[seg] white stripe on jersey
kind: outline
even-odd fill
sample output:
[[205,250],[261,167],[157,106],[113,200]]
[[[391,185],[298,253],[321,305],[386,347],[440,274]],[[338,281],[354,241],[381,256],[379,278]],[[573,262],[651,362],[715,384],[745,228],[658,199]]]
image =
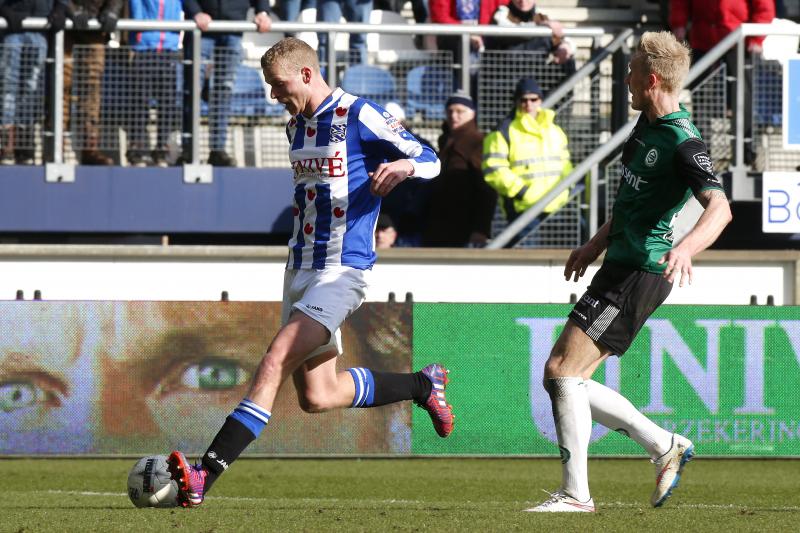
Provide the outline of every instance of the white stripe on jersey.
[[374,229],[381,200],[369,192],[370,180],[368,173],[381,161],[407,157],[414,164],[416,177],[431,178],[439,174],[439,160],[431,149],[423,146],[401,126],[397,120],[377,105],[336,88],[310,119],[298,114],[287,124],[287,136],[291,142],[289,154],[295,182],[294,227],[289,245],[290,253],[287,268],[322,268],[341,265],[362,269],[370,269],[375,260]]
[[440,172],[440,163],[437,157],[431,161],[426,161],[420,157],[424,151],[421,143],[406,132],[398,120],[385,111],[380,112],[368,103],[363,106],[359,115],[359,121],[368,128],[376,135],[392,143],[401,151],[408,155],[414,166],[414,172],[413,177],[428,179],[438,176]]

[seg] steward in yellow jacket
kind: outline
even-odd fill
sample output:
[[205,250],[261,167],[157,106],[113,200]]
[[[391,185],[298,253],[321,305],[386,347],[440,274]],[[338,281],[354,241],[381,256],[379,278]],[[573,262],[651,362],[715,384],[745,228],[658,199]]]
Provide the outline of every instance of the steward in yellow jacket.
[[[523,78],[517,85],[515,92],[515,109],[513,118],[509,117],[502,121],[498,128],[484,138],[482,167],[485,181],[498,192],[500,203],[509,222],[513,220],[547,194],[555,185],[569,174],[573,168],[567,147],[568,141],[565,132],[553,122],[555,113],[550,109],[541,109],[542,92],[533,78]],[[545,207],[544,213],[548,214],[562,207],[568,200],[569,191],[565,191]]]

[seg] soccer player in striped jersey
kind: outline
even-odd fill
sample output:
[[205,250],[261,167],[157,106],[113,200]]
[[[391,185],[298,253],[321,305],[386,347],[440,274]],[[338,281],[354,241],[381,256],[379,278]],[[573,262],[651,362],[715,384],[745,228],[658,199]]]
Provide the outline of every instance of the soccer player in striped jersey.
[[[683,469],[694,453],[692,442],[684,436],[668,432],[643,415],[620,393],[590,378],[599,365],[612,354],[623,356],[648,318],[667,297],[677,276],[680,286],[692,280],[692,257],[712,244],[732,218],[722,183],[714,174],[709,153],[687,111],[679,103],[679,95],[690,64],[689,50],[669,32],[645,32],[630,62],[630,71],[625,80],[631,93],[633,109],[643,112],[622,151],[622,177],[611,217],[588,242],[571,253],[564,269],[565,278],[577,281],[605,250],[603,263],[572,312],[544,367],[544,386],[551,399],[562,464],[562,485],[547,501],[527,511],[538,512],[593,512],[596,508],[589,492],[587,458],[593,420],[628,436],[643,447],[655,465],[656,485],[650,501],[655,508],[663,505],[677,485]],[[673,223],[691,194],[704,206],[704,213],[683,239],[673,247]]]
[[329,87],[322,76],[315,51],[301,40],[289,37],[278,42],[263,55],[261,63],[265,80],[272,86],[272,94],[292,116],[286,128],[295,186],[293,197],[294,226],[284,280],[283,323],[259,365],[247,396],[232,410],[198,465],[189,464],[181,451],[172,452],[168,466],[179,487],[178,503],[188,508],[200,505],[212,484],[262,431],[270,419],[273,402],[282,383],[292,375],[302,410],[315,413],[340,408],[369,408],[410,399],[428,411],[438,435],[446,438],[453,429],[453,413],[445,398],[448,370],[436,362],[415,373],[390,373],[364,368],[336,369],[336,358],[342,351],[339,326],[364,301],[368,275],[376,259],[374,236],[381,200],[399,183],[410,177],[429,179],[438,175],[440,164],[436,154],[409,134],[397,119],[373,102]]

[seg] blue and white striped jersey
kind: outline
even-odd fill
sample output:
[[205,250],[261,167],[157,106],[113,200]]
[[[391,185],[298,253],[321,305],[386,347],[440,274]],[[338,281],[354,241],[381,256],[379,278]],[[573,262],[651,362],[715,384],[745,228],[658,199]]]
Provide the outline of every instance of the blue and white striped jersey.
[[294,218],[293,236],[289,243],[288,269],[321,269],[331,266],[342,265],[360,269],[370,269],[376,260],[374,233],[381,202],[380,197],[371,194],[369,172],[373,172],[380,163],[408,158],[413,164],[415,177],[430,179],[438,175],[440,164],[434,151],[424,146],[405,130],[398,120],[373,102],[347,93],[338,87],[319,107],[310,119],[299,114],[292,118],[286,128],[295,183],[293,208]]

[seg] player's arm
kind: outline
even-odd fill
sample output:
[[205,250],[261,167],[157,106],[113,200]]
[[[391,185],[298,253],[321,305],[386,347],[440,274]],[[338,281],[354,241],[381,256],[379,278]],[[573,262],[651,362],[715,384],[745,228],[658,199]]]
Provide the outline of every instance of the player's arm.
[[705,209],[693,228],[677,245],[660,259],[659,264],[668,264],[663,274],[671,283],[680,274],[680,286],[683,286],[685,279],[690,285],[692,278],[692,257],[712,244],[732,218],[729,203],[720,181],[713,173],[711,161],[704,143],[698,139],[691,139],[681,144],[676,152],[675,166],[680,176],[685,177],[695,197]]
[[365,103],[359,112],[359,129],[362,143],[375,145],[389,161],[378,165],[370,175],[372,179],[371,192],[379,196],[386,196],[398,184],[409,177],[430,179],[439,175],[440,169],[440,162],[435,152],[429,147],[421,143],[400,125],[399,121],[380,108],[374,107],[369,103]]
[[588,267],[601,255],[608,245],[608,240],[611,224],[611,218],[609,218],[598,230],[592,238],[583,245],[573,250],[570,255],[565,265],[564,274],[566,280],[569,281],[571,277],[576,282],[584,275]]

